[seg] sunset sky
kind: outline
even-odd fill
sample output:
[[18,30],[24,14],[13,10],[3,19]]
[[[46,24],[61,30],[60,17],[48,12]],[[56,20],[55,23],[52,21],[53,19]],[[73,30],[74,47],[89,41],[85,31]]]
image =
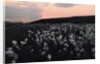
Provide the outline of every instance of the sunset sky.
[[93,5],[80,4],[76,4],[62,3],[50,3],[36,2],[21,1],[20,2],[12,0],[6,0],[5,7],[5,20],[13,22],[24,22],[24,23],[37,20],[39,19],[48,18],[52,18],[67,17],[78,16],[82,16],[95,15],[95,6]]

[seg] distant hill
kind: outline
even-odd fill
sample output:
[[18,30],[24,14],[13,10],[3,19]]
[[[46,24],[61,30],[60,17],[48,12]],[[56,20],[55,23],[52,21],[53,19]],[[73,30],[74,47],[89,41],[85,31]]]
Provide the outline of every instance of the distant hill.
[[78,16],[80,17],[76,16],[78,17],[69,17],[65,18],[67,17],[61,18],[55,18],[43,19],[39,19],[41,20],[31,22],[31,24],[38,23],[60,23],[65,22],[78,23],[95,23],[95,16]]
[[5,21],[5,25],[6,27],[11,26],[20,25],[24,24],[20,22],[17,22],[13,23],[15,22]]
[[76,17],[71,17],[57,18],[52,18],[46,19],[42,19],[35,21],[34,21],[27,23],[22,23],[20,22],[16,23],[8,21],[5,21],[6,28],[8,26],[19,25],[28,24],[32,24],[45,23],[65,23],[63,22],[68,23],[95,23],[95,16],[78,16]]

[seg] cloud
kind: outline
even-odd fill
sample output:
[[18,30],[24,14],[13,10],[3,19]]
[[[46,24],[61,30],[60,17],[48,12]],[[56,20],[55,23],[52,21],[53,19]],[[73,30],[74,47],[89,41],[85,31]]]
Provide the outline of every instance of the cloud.
[[48,3],[44,2],[46,3],[42,2],[41,5],[46,6],[47,6],[51,3]]
[[55,6],[60,7],[71,7],[75,5],[76,4],[72,4],[62,3],[55,3]]
[[6,6],[5,9],[5,18],[8,19],[15,21],[24,21],[22,22],[29,21],[33,21],[38,19],[41,18],[41,11],[43,11],[39,8],[34,6],[35,7],[20,7],[10,6]]

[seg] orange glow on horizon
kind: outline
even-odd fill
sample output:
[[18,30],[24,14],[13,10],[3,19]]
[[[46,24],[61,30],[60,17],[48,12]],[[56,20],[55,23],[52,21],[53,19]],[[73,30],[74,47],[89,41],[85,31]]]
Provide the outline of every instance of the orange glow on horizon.
[[65,17],[78,16],[82,16],[95,15],[95,6],[93,5],[77,5],[72,7],[66,8],[59,8],[54,6],[50,6],[43,8],[42,17],[43,18],[48,18],[61,17]]

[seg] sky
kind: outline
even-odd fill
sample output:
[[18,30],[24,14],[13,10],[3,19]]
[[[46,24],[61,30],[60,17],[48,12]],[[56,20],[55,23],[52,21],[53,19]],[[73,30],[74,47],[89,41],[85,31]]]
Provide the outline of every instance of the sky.
[[64,3],[50,3],[36,2],[20,1],[20,2],[12,0],[6,0],[5,5],[5,19],[6,21],[17,22],[21,22],[25,23],[41,19],[54,18],[66,17],[79,16],[86,16],[95,15],[95,5],[78,4]]

